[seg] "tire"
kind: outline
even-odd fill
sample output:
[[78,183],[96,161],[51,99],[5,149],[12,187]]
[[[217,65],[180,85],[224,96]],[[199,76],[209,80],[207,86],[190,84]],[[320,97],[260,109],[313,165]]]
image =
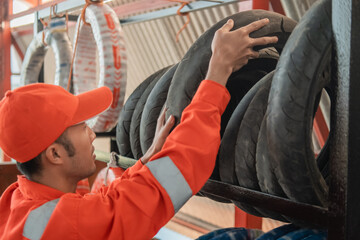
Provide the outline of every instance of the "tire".
[[[284,45],[292,30],[297,23],[291,19],[277,13],[261,10],[253,10],[249,11],[241,12],[226,18],[218,22],[202,35],[200,37],[191,47],[187,52],[181,61],[175,73],[169,89],[169,92],[166,104],[169,108],[167,112],[167,117],[170,115],[174,115],[178,123],[181,117],[181,114],[183,110],[190,102],[200,83],[204,78],[207,71],[209,61],[211,54],[211,44],[215,31],[221,27],[231,17],[234,21],[234,29],[236,29],[246,25],[254,21],[266,17],[270,19],[270,23],[266,26],[259,30],[250,34],[251,37],[271,36],[270,35],[278,36],[279,40],[274,46],[280,53]],[[263,46],[259,48],[270,47],[268,46]]]
[[238,130],[235,147],[235,171],[239,186],[240,186],[254,190],[261,191],[258,181],[256,167],[256,157],[258,137],[262,120],[266,112],[268,95],[274,73],[273,71],[264,77],[264,82],[255,95],[247,108]]
[[155,78],[151,75],[142,82],[132,93],[128,98],[123,108],[122,108],[116,129],[116,139],[120,155],[132,158],[134,157],[131,151],[130,140],[130,125],[132,116],[137,103],[145,90],[152,81]]
[[275,169],[275,174],[281,186],[287,197],[295,201],[328,207],[328,187],[317,165],[312,148],[312,142],[311,135],[316,96],[330,81],[330,77],[321,77],[326,67],[329,63],[331,51],[331,0],[320,0],[305,14],[291,35],[282,53],[274,76],[270,93],[266,124],[268,145],[270,156],[274,161]]
[[[20,81],[22,85],[25,85],[38,82],[39,74],[41,70],[47,50],[51,47],[54,53],[55,57],[55,61],[56,69],[54,83],[55,84],[67,89],[67,87],[70,69],[72,56],[72,48],[70,40],[68,35],[66,31],[66,24],[64,20],[63,21],[56,19],[58,27],[55,29],[44,30],[38,33],[33,39],[29,45],[26,51],[21,69]],[[59,30],[59,23],[61,27],[62,26]],[[44,37],[44,43],[43,40],[43,35]]]
[[145,104],[141,118],[140,125],[140,136],[141,149],[144,154],[147,151],[151,145],[156,131],[157,120],[160,114],[161,110],[165,103],[172,78],[177,68],[178,64],[176,64],[169,69],[164,73],[160,79],[156,84],[150,94]]
[[[261,191],[258,181],[256,169],[256,146],[258,139],[259,130],[267,107],[267,99],[272,79],[274,72],[272,72],[263,77],[264,81],[255,95],[247,108],[239,128],[234,151],[235,151],[235,172],[239,185],[246,188],[258,191]],[[277,213],[264,209],[255,207],[253,208],[263,216],[286,222],[286,218]]]
[[[85,15],[85,21],[91,25],[84,24],[79,16],[74,39],[78,37],[73,66],[73,82],[75,95],[98,87],[105,86],[109,87],[113,94],[113,101],[111,105],[107,110],[86,122],[96,132],[106,132],[111,130],[117,123],[124,101],[126,87],[127,65],[127,59],[124,40],[124,34],[117,16],[113,9],[104,3],[103,5],[90,5],[86,8]],[[96,62],[99,61],[99,80],[97,84]],[[96,53],[98,51],[98,58]]]
[[[276,68],[277,61],[278,57],[278,53],[274,50],[269,49],[260,50],[261,57],[252,61],[251,64],[244,66],[242,70],[234,73],[230,76],[228,82],[226,86],[231,96],[230,102],[228,104],[221,118],[221,127],[220,132],[221,138],[223,135],[229,120],[231,117],[234,111],[242,99],[251,88],[262,78],[269,72]],[[218,163],[218,159],[217,161],[214,170],[210,178],[216,180],[220,180],[220,177]]]
[[[239,127],[248,106],[258,90],[265,81],[264,79],[261,79],[248,91],[237,106],[232,115],[225,129],[224,134],[221,140],[218,157],[218,161],[220,180],[224,182],[229,183],[234,185],[238,185],[238,182],[235,171],[235,151],[236,137],[238,133]],[[234,201],[234,204],[241,209],[250,214],[261,217],[264,216],[256,210],[251,205]]]
[[152,80],[140,97],[136,105],[131,119],[130,126],[130,142],[131,150],[135,159],[140,159],[143,155],[143,153],[141,149],[140,140],[140,130],[141,118],[145,104],[148,98],[148,97],[155,85],[158,81],[169,68],[170,67],[166,67],[156,72],[150,76]]
[[276,177],[274,172],[275,170],[275,166],[273,166],[273,161],[270,157],[268,150],[266,124],[266,115],[261,124],[260,131],[258,137],[257,143],[256,160],[256,171],[257,175],[258,183],[262,192],[281,197],[287,198],[278,181]]
[[250,60],[248,64],[238,71],[234,73],[230,76],[226,86],[231,96],[231,98],[221,118],[221,127],[220,134],[222,138],[225,129],[227,124],[233,112],[241,100],[254,84],[264,77],[267,74],[275,69],[279,56],[278,52],[273,48],[266,48],[259,51],[260,55],[258,59]]

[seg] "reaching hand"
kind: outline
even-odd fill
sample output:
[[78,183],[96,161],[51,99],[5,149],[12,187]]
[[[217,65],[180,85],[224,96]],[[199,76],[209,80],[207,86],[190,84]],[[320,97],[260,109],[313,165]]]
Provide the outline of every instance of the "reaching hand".
[[265,18],[254,22],[248,25],[230,32],[234,25],[233,19],[229,19],[221,28],[217,30],[214,36],[211,47],[212,51],[212,56],[210,60],[208,72],[206,78],[207,79],[215,81],[225,86],[228,78],[232,72],[239,70],[242,67],[247,64],[249,59],[253,59],[258,57],[259,53],[253,50],[253,47],[259,45],[265,45],[278,42],[278,37],[271,37],[251,38],[248,34],[261,28],[269,23],[269,19]]
[[166,108],[164,107],[161,112],[159,117],[157,121],[157,124],[155,134],[152,145],[150,147],[141,159],[142,163],[145,164],[149,161],[152,156],[159,152],[164,144],[166,139],[175,123],[175,118],[171,115],[165,123],[165,118]]

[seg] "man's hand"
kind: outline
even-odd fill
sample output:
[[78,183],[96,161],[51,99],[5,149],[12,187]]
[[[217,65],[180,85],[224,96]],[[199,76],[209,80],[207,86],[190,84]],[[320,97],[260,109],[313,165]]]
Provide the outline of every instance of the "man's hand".
[[149,161],[152,156],[159,152],[164,144],[166,139],[175,123],[175,118],[171,115],[165,123],[165,118],[166,108],[164,107],[161,112],[157,122],[156,130],[152,145],[150,147],[141,159],[142,163],[145,164]]
[[206,79],[212,80],[225,86],[229,76],[233,72],[238,70],[242,67],[247,64],[249,59],[253,59],[258,57],[259,53],[253,50],[253,47],[259,45],[265,45],[278,42],[278,37],[269,37],[253,38],[249,37],[250,33],[261,28],[269,23],[269,19],[265,18],[254,22],[248,25],[230,32],[234,25],[233,19],[229,19],[221,28],[217,30],[214,36],[211,47],[212,51],[212,56],[209,63],[209,67]]

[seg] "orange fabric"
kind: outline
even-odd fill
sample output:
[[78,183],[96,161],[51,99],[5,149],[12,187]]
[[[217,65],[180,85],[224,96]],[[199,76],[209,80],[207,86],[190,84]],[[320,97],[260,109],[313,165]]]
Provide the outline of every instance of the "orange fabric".
[[88,179],[86,179],[88,178],[84,179],[78,182],[76,190],[76,192],[80,194],[80,195],[84,195],[88,193],[90,193],[90,185]]
[[[104,188],[105,179],[107,168],[102,168],[104,169],[100,170],[96,177],[96,178],[91,188],[91,193],[98,193],[103,186]],[[107,186],[111,184],[115,179],[121,177],[125,171],[125,170],[119,167],[115,168],[110,168],[108,173],[107,178],[106,184]]]
[[0,102],[0,146],[5,154],[19,162],[26,162],[34,158],[44,150],[51,144],[69,127],[91,118],[107,109],[110,105],[112,101],[112,93],[110,89],[106,87],[99,88],[74,96],[61,87],[56,85],[41,83],[36,83],[20,87],[11,91],[7,91],[4,98]]
[[[22,239],[22,233],[25,222],[30,211],[51,200],[61,198],[53,212],[41,239],[151,239],[163,225],[167,223],[175,213],[170,197],[161,185],[153,176],[148,167],[139,161],[133,167],[126,170],[122,176],[112,182],[110,186],[101,188],[100,193],[81,195],[73,193],[63,193],[49,187],[32,182],[22,176],[4,192],[0,200],[0,239]],[[194,193],[200,189],[212,172],[220,142],[220,118],[230,98],[229,94],[223,86],[211,81],[203,81],[191,104],[184,110],[181,124],[170,134],[162,150],[150,160],[154,161],[163,156],[169,156],[179,169]]]

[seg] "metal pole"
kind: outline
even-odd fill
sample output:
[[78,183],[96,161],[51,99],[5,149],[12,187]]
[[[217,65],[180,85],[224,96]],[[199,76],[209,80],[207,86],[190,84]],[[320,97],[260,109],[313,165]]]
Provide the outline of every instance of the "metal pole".
[[[11,72],[10,57],[11,37],[10,26],[8,16],[12,11],[12,0],[4,0],[0,2],[0,99],[3,97],[6,91],[11,89]],[[4,155],[2,157],[3,161],[10,161],[10,158]]]
[[330,198],[331,204],[328,210],[336,216],[331,218],[329,224],[329,240],[353,239],[357,239],[360,234],[359,226],[360,224],[360,194],[359,189],[360,177],[359,173],[360,167],[360,103],[360,83],[359,85],[360,73],[359,67],[360,61],[360,50],[358,46],[360,39],[360,29],[358,24],[360,19],[360,0],[332,0],[332,23],[334,35],[334,44],[333,73],[335,88],[335,101],[332,122],[334,137],[330,152],[331,173],[330,194]]

